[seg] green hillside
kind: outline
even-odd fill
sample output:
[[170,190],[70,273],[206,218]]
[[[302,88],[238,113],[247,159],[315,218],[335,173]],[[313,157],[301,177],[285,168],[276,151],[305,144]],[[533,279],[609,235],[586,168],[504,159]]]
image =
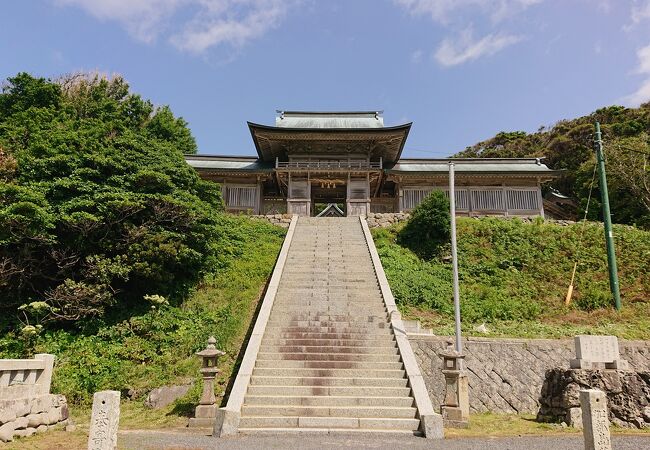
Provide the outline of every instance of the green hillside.
[[[0,358],[28,357],[35,352],[48,352],[58,356],[53,390],[65,394],[72,406],[87,405],[95,390],[118,389],[139,403],[150,389],[168,383],[199,380],[198,361],[194,353],[204,347],[210,334],[227,353],[222,365],[221,391],[230,376],[256,305],[277,257],[285,231],[266,223],[225,214],[219,185],[202,180],[182,157],[197,148],[186,122],[165,106],[156,106],[132,92],[124,79],[93,74],[73,74],[54,81],[22,73],[5,81],[0,98]],[[201,385],[197,382],[188,405],[194,405]]]
[[[609,287],[602,224],[592,223],[563,226],[539,221],[532,223],[494,218],[478,219],[458,218],[458,245],[462,316],[465,331],[475,335],[474,327],[485,322],[491,336],[538,337],[562,337],[587,332],[606,333],[632,339],[650,339],[650,232],[623,225],[614,226],[623,308],[619,314],[614,310]],[[426,261],[395,241],[402,224],[388,229],[373,229],[373,235],[392,290],[405,317],[420,319],[438,334],[453,333],[452,272],[448,249],[439,256]],[[575,260],[578,264],[573,302],[568,308],[563,304]]]
[[[609,190],[613,219],[616,223],[631,224],[650,228],[650,102],[636,108],[627,108],[620,106],[613,106],[600,109],[590,115],[570,120],[562,120],[549,128],[541,127],[537,132],[529,134],[521,131],[499,133],[494,137],[476,144],[455,155],[461,157],[547,157],[545,161],[551,168],[565,170],[564,175],[551,184],[561,192],[577,199],[580,207],[584,210],[595,163],[593,144],[594,121],[601,121],[607,165]],[[599,219],[600,209],[599,191],[596,187],[590,208],[590,219]]]

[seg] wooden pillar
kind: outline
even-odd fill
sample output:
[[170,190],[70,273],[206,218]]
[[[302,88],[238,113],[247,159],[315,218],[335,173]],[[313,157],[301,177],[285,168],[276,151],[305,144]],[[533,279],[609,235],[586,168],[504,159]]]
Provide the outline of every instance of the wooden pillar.
[[256,197],[256,209],[255,214],[262,214],[262,208],[263,184],[259,175],[257,176]]

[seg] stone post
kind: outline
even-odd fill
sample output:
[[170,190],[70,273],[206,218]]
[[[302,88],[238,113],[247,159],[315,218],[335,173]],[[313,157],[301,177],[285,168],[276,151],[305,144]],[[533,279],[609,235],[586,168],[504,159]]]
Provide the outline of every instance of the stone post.
[[469,395],[468,378],[463,364],[465,355],[458,352],[451,346],[445,351],[438,354],[443,360],[443,367],[442,372],[445,377],[445,383],[446,387],[444,400],[441,406],[441,413],[443,417],[444,425],[453,428],[464,428],[468,426],[469,422]]
[[611,450],[611,443],[609,427],[609,419],[607,405],[607,398],[604,392],[597,390],[587,389],[589,390],[580,390],[580,400],[582,412],[584,442],[585,450]]
[[35,384],[39,386],[42,395],[50,394],[51,383],[53,371],[55,356],[51,354],[36,354],[33,359],[44,361],[45,365],[44,370],[40,373],[38,377],[35,381]]
[[117,391],[101,391],[94,394],[88,444],[88,450],[113,450],[117,448],[117,435],[120,411],[120,393]]
[[203,378],[203,391],[198,405],[195,410],[195,417],[190,419],[189,424],[190,427],[201,427],[210,428],[214,426],[217,411],[216,398],[214,392],[214,381],[219,371],[217,367],[218,361],[218,357],[226,353],[216,349],[216,339],[212,336],[208,339],[206,349],[196,353],[202,360],[202,366],[200,370]]

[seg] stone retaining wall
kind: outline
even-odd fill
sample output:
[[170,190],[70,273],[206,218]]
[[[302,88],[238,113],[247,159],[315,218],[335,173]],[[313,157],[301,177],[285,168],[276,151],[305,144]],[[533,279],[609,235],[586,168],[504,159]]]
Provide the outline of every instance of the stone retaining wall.
[[273,214],[271,215],[254,215],[250,216],[251,218],[268,221],[269,223],[285,228],[289,228],[290,223],[292,215],[290,214]]
[[[540,405],[540,397],[547,369],[569,369],[569,360],[575,357],[573,340],[514,339],[468,338],[463,341],[469,379],[470,407],[473,412],[518,413],[537,413]],[[450,337],[408,335],[434,406],[440,405],[444,394],[444,378],[441,372],[441,361],[437,354],[446,348]],[[620,341],[621,357],[629,361],[631,370],[642,371],[650,371],[650,341]]]
[[367,221],[369,228],[388,227],[392,225],[400,222],[407,221],[410,217],[410,213],[372,213],[367,216]]
[[54,356],[47,354],[38,354],[32,359],[0,359],[0,442],[9,442],[15,437],[23,437],[46,431],[51,427],[68,420],[68,409],[65,396],[49,393],[54,360]]

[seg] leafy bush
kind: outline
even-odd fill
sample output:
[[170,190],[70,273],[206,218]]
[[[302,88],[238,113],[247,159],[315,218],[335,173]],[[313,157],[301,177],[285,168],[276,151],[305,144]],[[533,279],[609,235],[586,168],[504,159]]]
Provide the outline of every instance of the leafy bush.
[[184,162],[183,153],[195,152],[196,145],[183,119],[175,118],[168,107],[156,108],[149,102],[130,92],[128,85],[120,76],[109,79],[98,76],[75,75],[55,82],[23,73],[7,80],[0,97],[0,217],[0,309],[5,321],[14,315],[19,305],[44,300],[50,307],[50,313],[42,319],[46,322],[75,322],[80,319],[99,318],[122,311],[147,310],[143,295],[161,295],[177,305],[203,275],[217,269],[229,251],[219,212],[223,210],[219,185],[201,180],[195,171]]
[[398,239],[399,243],[415,252],[417,254],[428,259],[438,254],[441,246],[449,242],[451,229],[450,224],[450,208],[449,201],[442,191],[435,190],[430,193],[413,211],[410,219],[404,228],[400,231]]
[[609,284],[602,285],[597,286],[588,286],[579,294],[575,300],[576,307],[586,311],[592,311],[603,308],[610,307],[614,304],[612,295],[609,290]]
[[208,337],[212,335],[216,337],[218,347],[227,353],[220,361],[219,391],[223,391],[230,377],[244,337],[263,287],[271,272],[286,230],[260,221],[237,217],[225,217],[223,226],[232,231],[233,239],[223,243],[232,246],[232,252],[222,260],[223,267],[217,274],[207,276],[204,282],[181,306],[168,306],[162,296],[148,296],[149,310],[113,324],[100,324],[90,333],[68,329],[46,330],[38,336],[22,336],[19,331],[11,331],[0,338],[0,358],[23,357],[35,352],[55,353],[57,360],[53,383],[53,392],[65,394],[69,402],[78,405],[90,404],[94,392],[105,389],[133,392],[131,398],[143,398],[150,389],[166,384],[187,380],[200,381],[199,360],[193,353],[204,348]]

